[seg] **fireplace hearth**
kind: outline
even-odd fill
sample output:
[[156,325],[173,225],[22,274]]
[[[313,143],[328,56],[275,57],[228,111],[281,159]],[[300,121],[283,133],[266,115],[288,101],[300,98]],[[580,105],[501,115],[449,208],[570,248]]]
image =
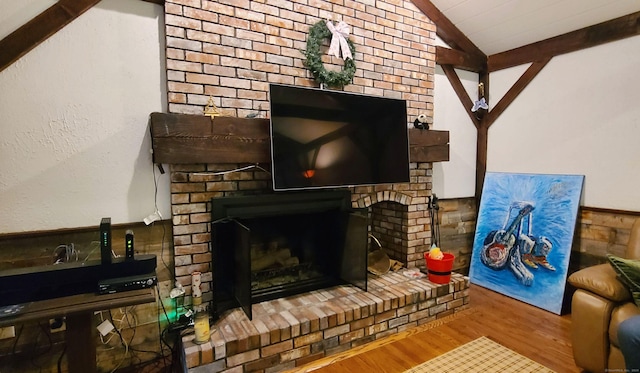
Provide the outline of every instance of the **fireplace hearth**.
[[367,237],[369,224],[366,210],[352,209],[351,204],[351,193],[347,190],[331,190],[333,191],[293,192],[212,198],[212,224],[213,314],[218,315],[231,308],[241,307],[251,320],[252,314],[252,304],[347,283],[357,286],[366,291],[367,271]]

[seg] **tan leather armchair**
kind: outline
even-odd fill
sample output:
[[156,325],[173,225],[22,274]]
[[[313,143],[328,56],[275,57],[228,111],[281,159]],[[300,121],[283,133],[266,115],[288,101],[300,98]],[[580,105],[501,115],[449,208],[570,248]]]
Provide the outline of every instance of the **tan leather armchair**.
[[[623,357],[618,344],[617,332],[620,322],[634,315],[640,315],[640,309],[635,304],[627,287],[616,278],[616,273],[608,262],[580,270],[569,276],[568,282],[577,289],[573,295],[571,309],[571,336],[574,359],[577,366],[590,372],[624,371],[625,366]],[[640,259],[640,219],[636,219],[631,229],[628,246],[625,254],[626,258]]]

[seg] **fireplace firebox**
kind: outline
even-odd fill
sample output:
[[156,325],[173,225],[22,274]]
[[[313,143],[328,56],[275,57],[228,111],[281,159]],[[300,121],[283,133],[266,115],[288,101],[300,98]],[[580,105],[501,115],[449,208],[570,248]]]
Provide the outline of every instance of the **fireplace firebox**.
[[326,190],[212,198],[212,229],[213,309],[214,317],[231,308],[241,307],[250,319],[252,318],[251,304],[346,283],[350,283],[367,291],[367,248],[369,223],[366,210],[352,209],[350,190]]

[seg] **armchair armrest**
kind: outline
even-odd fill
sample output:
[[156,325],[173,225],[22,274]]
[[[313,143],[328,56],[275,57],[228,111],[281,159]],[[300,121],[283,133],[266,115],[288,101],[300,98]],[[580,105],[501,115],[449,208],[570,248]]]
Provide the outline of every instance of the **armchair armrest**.
[[588,291],[615,302],[631,301],[631,294],[626,286],[622,282],[617,279],[616,273],[613,269],[610,264],[606,263],[582,269],[570,275],[567,281],[574,287]]

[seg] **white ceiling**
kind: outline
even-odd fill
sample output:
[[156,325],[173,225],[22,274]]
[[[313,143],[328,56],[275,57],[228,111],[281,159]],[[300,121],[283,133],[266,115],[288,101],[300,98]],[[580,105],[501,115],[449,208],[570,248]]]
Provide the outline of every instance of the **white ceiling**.
[[609,20],[640,11],[640,0],[431,0],[434,5],[486,55],[492,55]]

